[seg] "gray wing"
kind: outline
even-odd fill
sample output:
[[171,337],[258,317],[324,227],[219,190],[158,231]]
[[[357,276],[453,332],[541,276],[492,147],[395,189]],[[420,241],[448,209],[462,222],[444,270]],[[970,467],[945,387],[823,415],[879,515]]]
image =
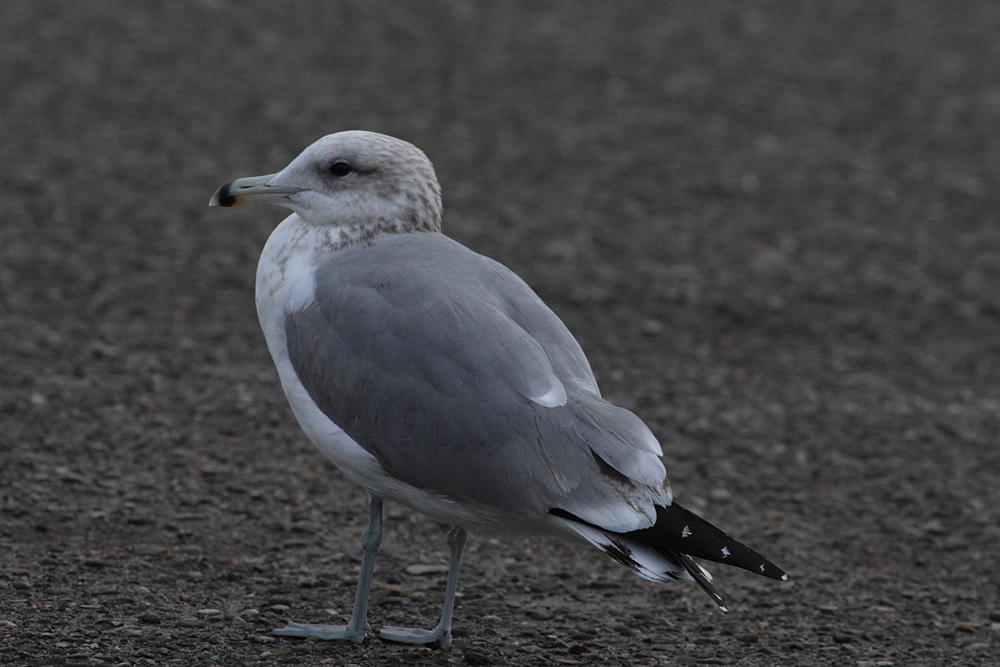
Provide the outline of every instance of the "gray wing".
[[329,418],[378,459],[388,473],[412,485],[460,501],[489,504],[523,516],[539,516],[557,507],[592,523],[623,531],[651,524],[656,512],[652,503],[669,495],[659,444],[645,425],[632,413],[603,401],[584,353],[566,328],[523,281],[504,267],[439,234],[393,235],[340,251],[317,268],[315,303],[286,317],[287,344],[292,365],[312,398]]

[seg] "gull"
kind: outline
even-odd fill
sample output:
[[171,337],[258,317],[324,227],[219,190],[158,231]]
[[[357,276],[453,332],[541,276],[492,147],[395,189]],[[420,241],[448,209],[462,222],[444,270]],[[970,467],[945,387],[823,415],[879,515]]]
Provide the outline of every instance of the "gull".
[[566,326],[518,276],[497,262],[476,253],[441,233],[442,195],[432,164],[423,152],[408,142],[371,131],[345,131],[320,138],[277,174],[234,180],[217,190],[209,205],[233,207],[249,202],[269,202],[293,211],[272,233],[263,248],[256,275],[256,305],[262,330],[289,405],[306,436],[330,462],[369,493],[369,522],[362,535],[362,564],[351,617],[346,626],[291,623],[274,631],[278,635],[362,642],[368,629],[367,612],[372,573],[381,538],[383,500],[391,500],[453,527],[448,535],[450,561],[441,618],[434,630],[381,627],[376,636],[394,642],[449,646],[459,567],[469,531],[555,535],[593,545],[638,575],[651,581],[694,580],[724,612],[726,608],[708,573],[693,557],[734,566],[775,579],[787,579],[782,569],[674,501],[659,442],[638,416],[603,399],[586,356]]

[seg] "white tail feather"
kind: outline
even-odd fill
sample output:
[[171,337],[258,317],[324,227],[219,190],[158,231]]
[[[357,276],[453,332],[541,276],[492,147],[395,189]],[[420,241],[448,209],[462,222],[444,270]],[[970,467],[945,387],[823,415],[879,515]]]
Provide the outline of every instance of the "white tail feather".
[[[658,553],[647,546],[629,539],[623,535],[606,532],[588,525],[560,519],[564,526],[587,542],[600,549],[620,563],[647,580],[658,582],[664,582],[680,580],[694,580],[682,564],[672,560],[664,554]],[[707,581],[712,581],[712,575],[700,565],[695,565]]]

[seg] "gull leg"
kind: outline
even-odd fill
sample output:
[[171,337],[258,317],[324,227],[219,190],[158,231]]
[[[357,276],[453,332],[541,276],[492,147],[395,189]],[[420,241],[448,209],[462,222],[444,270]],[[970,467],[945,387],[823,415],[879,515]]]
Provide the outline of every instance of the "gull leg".
[[371,495],[369,523],[362,535],[362,544],[363,550],[361,567],[351,619],[346,626],[307,624],[290,622],[283,627],[272,631],[276,635],[296,637],[312,637],[324,640],[340,640],[351,641],[359,644],[363,642],[367,626],[367,610],[373,570],[382,535],[382,500]]
[[450,560],[447,578],[445,597],[440,621],[434,630],[426,630],[392,627],[382,627],[378,634],[379,638],[389,641],[416,644],[430,644],[437,643],[444,648],[452,644],[451,629],[452,619],[462,554],[467,540],[468,534],[465,529],[456,525],[448,534],[448,543],[450,550]]

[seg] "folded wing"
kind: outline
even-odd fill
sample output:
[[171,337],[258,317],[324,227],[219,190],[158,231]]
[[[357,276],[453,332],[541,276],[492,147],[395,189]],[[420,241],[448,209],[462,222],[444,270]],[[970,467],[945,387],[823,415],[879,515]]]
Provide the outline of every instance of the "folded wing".
[[378,460],[388,473],[416,487],[463,501],[488,504],[528,518],[542,517],[555,507],[610,530],[629,531],[652,526],[657,506],[670,501],[660,447],[649,429],[632,413],[603,401],[583,351],[556,315],[513,272],[439,234],[393,235],[339,251],[317,269],[315,301],[285,318],[289,356],[301,382],[324,413]]

